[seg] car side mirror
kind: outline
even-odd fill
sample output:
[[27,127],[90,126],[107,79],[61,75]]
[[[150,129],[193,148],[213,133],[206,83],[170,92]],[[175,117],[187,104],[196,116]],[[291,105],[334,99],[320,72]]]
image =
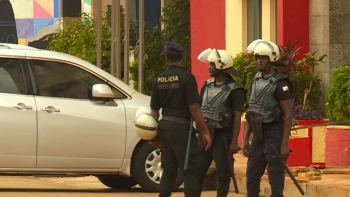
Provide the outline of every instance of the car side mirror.
[[109,101],[114,99],[114,93],[110,87],[108,85],[104,84],[94,84],[92,88],[92,96],[94,100]]

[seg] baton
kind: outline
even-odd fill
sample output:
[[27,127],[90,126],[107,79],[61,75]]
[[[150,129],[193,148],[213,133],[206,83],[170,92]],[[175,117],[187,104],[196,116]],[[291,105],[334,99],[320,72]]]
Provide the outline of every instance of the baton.
[[298,181],[297,181],[292,173],[288,167],[285,162],[280,155],[276,149],[273,144],[271,144],[269,145],[273,148],[272,149],[277,156],[284,166],[286,171],[287,171],[288,174],[291,178],[301,194],[304,195],[305,193],[301,187]]
[[228,145],[226,139],[226,137],[223,137],[224,144],[225,148],[225,150],[227,157],[229,165],[230,171],[231,176],[233,184],[234,184],[235,192],[238,193],[239,193],[239,191],[236,178],[234,172],[232,159],[230,156],[230,153],[228,149]]
[[184,170],[187,170],[188,166],[189,155],[191,142],[192,135],[193,123],[193,119],[192,116],[190,122],[189,133],[188,138],[186,151],[185,158],[184,166]]

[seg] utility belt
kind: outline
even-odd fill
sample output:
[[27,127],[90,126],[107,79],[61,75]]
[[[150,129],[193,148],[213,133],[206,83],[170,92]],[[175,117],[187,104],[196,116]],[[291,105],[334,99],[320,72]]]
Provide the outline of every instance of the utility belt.
[[163,115],[162,118],[162,120],[166,120],[177,123],[182,124],[188,124],[192,121],[190,119],[182,118],[173,116]]

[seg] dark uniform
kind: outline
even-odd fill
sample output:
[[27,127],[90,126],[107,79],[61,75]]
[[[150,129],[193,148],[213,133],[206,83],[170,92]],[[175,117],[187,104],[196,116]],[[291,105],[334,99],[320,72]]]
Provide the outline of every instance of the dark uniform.
[[202,88],[201,93],[202,102],[201,107],[204,118],[208,121],[212,121],[216,125],[212,139],[212,147],[206,152],[202,140],[198,140],[200,151],[200,170],[198,180],[199,193],[201,193],[203,184],[207,171],[213,160],[214,160],[217,171],[217,178],[218,182],[217,197],[226,197],[229,191],[230,179],[230,168],[234,167],[229,165],[223,142],[223,138],[226,137],[227,143],[229,146],[231,143],[233,129],[231,125],[222,125],[222,115],[228,108],[231,111],[244,111],[245,95],[245,91],[243,87],[232,78],[228,78],[223,85],[216,87],[215,84],[215,78],[211,78],[206,82]]
[[[197,84],[194,76],[190,73],[179,66],[173,65],[169,65],[167,69],[158,75],[153,83],[151,99],[151,108],[157,110],[161,109],[162,113],[162,118],[158,124],[158,136],[161,143],[161,163],[163,170],[162,177],[160,183],[160,197],[170,197],[179,169],[183,176],[185,187],[185,197],[198,197],[197,186],[198,162],[198,153],[199,151],[195,135],[193,133],[188,164],[188,169],[184,172],[184,166],[191,116],[189,105],[200,102],[200,98],[198,94]],[[177,46],[168,45],[166,51],[175,50]]]
[[251,92],[251,96],[247,112],[255,112],[260,113],[263,117],[262,125],[261,128],[262,140],[259,139],[255,133],[249,151],[249,156],[247,168],[247,185],[248,197],[258,197],[260,192],[260,182],[267,166],[269,181],[271,187],[272,193],[271,197],[283,197],[285,174],[284,176],[285,169],[283,165],[274,154],[269,144],[273,144],[277,150],[280,150],[283,136],[283,114],[279,102],[284,100],[291,99],[291,86],[287,77],[277,72],[266,78],[263,77],[261,72],[257,73],[252,83]]

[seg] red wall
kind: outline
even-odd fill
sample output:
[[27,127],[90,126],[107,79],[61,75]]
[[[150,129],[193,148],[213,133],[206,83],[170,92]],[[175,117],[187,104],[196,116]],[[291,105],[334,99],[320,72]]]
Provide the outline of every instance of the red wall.
[[302,47],[300,50],[300,55],[296,57],[297,59],[302,58],[305,53],[309,52],[309,0],[278,0],[277,25],[277,35],[278,45],[286,45],[289,40],[293,42],[298,41],[298,47]]
[[349,129],[333,128],[327,128],[326,137],[326,149],[325,153],[326,163],[327,166],[350,166],[350,143],[349,145],[350,138],[350,134]]
[[205,49],[210,48],[225,49],[226,45],[226,36],[225,31],[226,19],[225,4],[226,0],[205,1],[197,0],[190,0],[191,12],[191,68],[192,72],[197,80],[199,90],[206,80],[210,77],[207,69],[209,65],[197,60],[198,55]]

